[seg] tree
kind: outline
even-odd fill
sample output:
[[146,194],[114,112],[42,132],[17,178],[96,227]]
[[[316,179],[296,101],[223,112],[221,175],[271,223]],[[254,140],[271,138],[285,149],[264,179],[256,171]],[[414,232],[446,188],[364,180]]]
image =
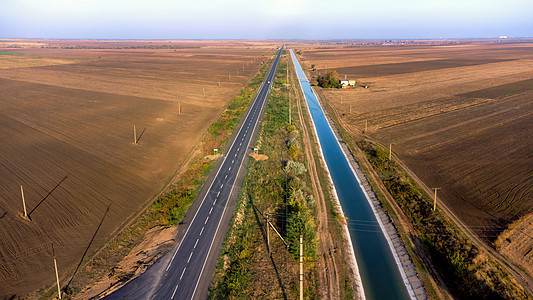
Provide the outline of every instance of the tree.
[[339,73],[334,70],[327,73],[323,76],[318,75],[317,77],[317,81],[318,85],[324,88],[340,88],[342,87],[339,80]]

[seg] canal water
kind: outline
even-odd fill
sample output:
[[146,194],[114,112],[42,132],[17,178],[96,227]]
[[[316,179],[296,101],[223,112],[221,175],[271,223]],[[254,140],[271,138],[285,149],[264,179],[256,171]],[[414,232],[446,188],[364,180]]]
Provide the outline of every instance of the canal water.
[[409,299],[408,293],[397,265],[388,243],[381,229],[374,213],[348,161],[341,148],[307,79],[299,63],[292,50],[290,50],[297,73],[298,78],[311,114],[314,125],[317,132],[322,151],[345,216],[348,218],[347,222],[363,286],[366,299]]

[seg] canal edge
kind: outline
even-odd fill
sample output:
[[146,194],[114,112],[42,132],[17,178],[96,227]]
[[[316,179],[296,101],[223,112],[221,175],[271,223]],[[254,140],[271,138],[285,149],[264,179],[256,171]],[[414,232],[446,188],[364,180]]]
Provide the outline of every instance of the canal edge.
[[[334,135],[337,142],[342,150],[343,154],[348,162],[353,173],[359,184],[362,191],[371,207],[383,234],[387,241],[401,275],[404,284],[407,290],[409,297],[414,300],[427,299],[427,295],[421,281],[400,237],[393,223],[388,215],[383,209],[365,176],[360,169],[359,165],[344,142],[340,143],[342,139],[335,126],[329,114],[323,107],[321,99],[312,87],[310,88],[317,99],[319,104]],[[408,273],[413,274],[408,277]],[[328,172],[328,178],[330,177]],[[397,243],[395,246],[395,240]]]
[[[347,224],[345,215],[343,211],[332,179],[330,173],[329,169],[324,159],[324,155],[317,132],[314,120],[310,117],[313,134],[317,142],[320,153],[320,161],[327,173],[328,185],[332,191],[331,195],[332,195],[337,210],[344,221],[339,223],[342,225],[344,238],[347,243],[344,243],[348,251],[350,259],[349,264],[351,272],[358,296],[358,299],[366,300],[364,289],[361,278],[354,249]],[[309,115],[311,117],[311,112],[307,103],[307,101],[304,101]],[[299,77],[298,82],[303,95],[304,92],[301,86]],[[292,54],[292,49],[290,49],[290,50]]]

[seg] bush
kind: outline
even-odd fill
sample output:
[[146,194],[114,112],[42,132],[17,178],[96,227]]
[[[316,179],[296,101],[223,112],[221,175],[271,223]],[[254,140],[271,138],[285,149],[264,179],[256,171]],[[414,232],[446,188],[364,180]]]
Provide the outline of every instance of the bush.
[[290,160],[291,161],[288,161],[286,166],[285,167],[285,171],[293,175],[295,175],[297,176],[302,174],[307,171],[303,163],[298,162]]

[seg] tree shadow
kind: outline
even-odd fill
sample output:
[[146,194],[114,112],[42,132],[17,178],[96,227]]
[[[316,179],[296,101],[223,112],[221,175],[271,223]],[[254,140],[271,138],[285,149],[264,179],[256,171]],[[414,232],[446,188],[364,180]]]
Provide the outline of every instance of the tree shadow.
[[[254,204],[251,196],[249,194],[248,196],[249,200],[253,208],[254,215],[257,223],[262,235],[265,244],[268,248],[268,242],[265,229],[261,226],[261,224],[258,213],[258,209],[257,208]],[[284,299],[287,300],[287,295],[285,291],[285,288],[276,264],[274,260],[272,255],[269,256],[269,257],[276,274],[278,281],[279,284],[281,288],[283,296]],[[265,225],[268,226],[268,224]]]
[[63,288],[63,290],[68,290],[68,288],[78,271],[81,266],[86,255],[96,236],[110,208],[110,204],[109,204],[102,218],[101,219],[99,224],[84,252],[72,276],[68,282]]
[[146,130],[146,129],[145,127],[139,136],[136,141],[136,143],[140,143],[139,142],[141,139]]
[[28,218],[47,198],[62,184],[63,181],[67,179],[68,175],[67,175],[43,198],[28,214]]

